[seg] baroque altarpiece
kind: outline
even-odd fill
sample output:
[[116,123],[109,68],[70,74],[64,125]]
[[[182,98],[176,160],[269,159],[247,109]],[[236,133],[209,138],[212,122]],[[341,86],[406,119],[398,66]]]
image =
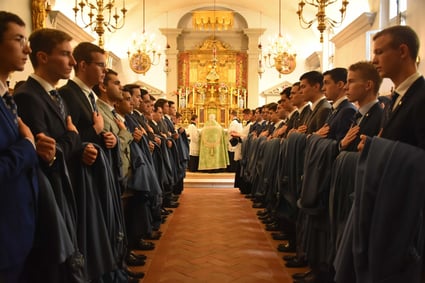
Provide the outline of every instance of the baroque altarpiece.
[[227,127],[229,123],[229,114],[233,109],[240,113],[247,107],[248,98],[247,87],[247,52],[232,50],[229,45],[212,37],[198,45],[196,49],[187,51],[180,52],[178,56],[178,88],[177,92],[178,100],[178,110],[183,116],[183,120],[186,124],[190,121],[190,117],[194,114],[198,114],[198,123],[201,128],[208,119],[210,114],[214,114],[217,120],[223,127]]

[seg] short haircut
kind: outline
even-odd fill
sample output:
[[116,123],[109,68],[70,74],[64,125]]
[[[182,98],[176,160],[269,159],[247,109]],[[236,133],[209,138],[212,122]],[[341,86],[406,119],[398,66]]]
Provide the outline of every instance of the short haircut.
[[231,110],[230,114],[236,116],[238,115],[238,112],[235,110]]
[[144,95],[149,94],[147,90],[143,88],[139,88],[141,89],[141,94],[142,98]]
[[123,89],[127,91],[132,95],[134,94],[134,91],[132,90],[136,89],[140,89],[140,86],[136,84],[128,84],[124,85]]
[[193,121],[195,121],[198,117],[198,115],[194,114],[192,115],[190,120]]
[[277,110],[278,104],[274,102],[270,103],[269,103],[267,108],[271,111],[276,112]]
[[182,114],[178,112],[177,111],[175,117],[178,118],[182,117]]
[[342,82],[345,84],[347,81],[347,69],[343,68],[335,68],[324,72],[323,75],[323,76],[328,75],[330,76],[332,80],[336,83],[341,81]]
[[9,12],[4,11],[0,11],[0,42],[2,42],[4,33],[9,29],[9,23],[14,23],[18,25],[23,27],[25,26],[25,22],[17,15]]
[[362,79],[367,80],[371,80],[374,84],[374,92],[377,94],[379,90],[380,86],[382,82],[382,79],[375,67],[371,62],[365,61],[360,61],[349,66],[348,70],[351,71],[360,73]]
[[72,41],[72,37],[68,34],[62,31],[55,29],[47,28],[43,28],[33,32],[30,36],[29,39],[30,46],[32,51],[29,55],[29,57],[34,68],[38,67],[37,56],[37,52],[44,52],[50,55],[55,47],[63,42],[68,41],[68,42]]
[[321,89],[323,85],[323,74],[317,71],[311,71],[305,73],[300,77],[300,81],[305,79],[306,80],[307,80],[310,85],[320,84],[320,89]]
[[392,39],[390,46],[395,49],[401,45],[406,44],[408,48],[410,53],[410,57],[414,60],[417,58],[420,46],[420,41],[417,34],[411,27],[407,26],[403,26],[399,25],[400,26],[393,26],[385,29],[375,34],[373,38],[374,42],[378,38],[384,35],[390,35]]
[[87,63],[91,63],[93,59],[92,57],[92,53],[98,53],[105,54],[105,50],[96,45],[88,42],[81,42],[74,48],[73,52],[73,56],[77,63],[74,67],[75,71],[78,71],[78,64],[83,61]]
[[111,75],[118,76],[118,73],[117,72],[113,70],[108,68],[106,71],[105,76],[103,82],[103,84],[107,85],[105,84],[107,84],[110,79],[111,81]]
[[290,87],[285,87],[280,93],[280,95],[285,95],[289,100],[290,96],[292,87],[288,86]]
[[156,101],[154,105],[154,107],[159,107],[163,108],[166,103],[168,104],[168,100],[161,98],[157,100]]
[[[115,75],[116,76],[119,74],[113,70],[108,68],[106,71],[105,76],[102,83],[105,85],[111,80],[111,75]],[[96,84],[92,89],[95,93],[97,96],[101,96],[102,94],[99,87],[99,84]]]
[[246,108],[241,112],[244,114],[252,114],[252,111],[250,109]]
[[168,100],[168,104],[170,107],[175,104],[175,102],[171,100]]

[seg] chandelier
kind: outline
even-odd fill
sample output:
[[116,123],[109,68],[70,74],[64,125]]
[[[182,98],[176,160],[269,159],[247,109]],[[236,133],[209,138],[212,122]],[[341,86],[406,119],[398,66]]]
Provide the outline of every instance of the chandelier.
[[234,16],[232,11],[219,11],[214,8],[213,12],[209,10],[203,11],[192,11],[192,24],[195,30],[209,30],[207,29],[215,30],[213,29],[222,30],[227,30],[233,27],[234,20]]
[[134,36],[130,46],[127,53],[129,58],[130,68],[136,73],[144,75],[150,68],[153,65],[158,65],[160,61],[161,54],[158,50],[158,48],[155,44],[155,39],[154,35],[148,35],[145,31],[145,0],[143,0],[143,33],[139,36]]
[[[261,57],[260,58],[258,64],[258,73],[260,77],[264,71],[264,66],[271,68],[275,68],[279,73],[279,78],[283,74],[288,74],[294,71],[296,64],[296,53],[292,50],[292,45],[287,37],[282,36],[281,27],[281,0],[279,0],[279,34],[270,42],[267,54],[263,56],[264,64]],[[261,51],[262,47],[261,42],[258,46]]]
[[[118,13],[118,9],[115,0],[108,0],[107,2],[103,0],[98,0],[91,2],[91,0],[81,0],[78,4],[76,0],[75,5],[73,9],[75,16],[75,22],[77,22],[77,15],[80,10],[81,19],[84,25],[84,28],[90,27],[92,31],[96,32],[99,38],[99,45],[102,49],[104,46],[104,39],[105,27],[109,32],[113,32],[123,27],[125,23],[125,17],[127,10],[125,7],[125,0],[122,1],[122,9],[121,7],[122,21],[119,25],[119,20],[121,16]],[[85,16],[84,12],[86,5],[89,9],[88,13]],[[87,21],[86,16],[88,19],[88,24]]]
[[[335,27],[342,23],[345,17],[346,13],[346,8],[349,3],[350,2],[346,0],[342,0],[341,8],[339,10],[340,14],[340,18],[338,21],[332,19],[327,16],[325,11],[327,7],[337,2],[339,0],[301,0],[298,4],[298,8],[297,12],[299,19],[300,24],[302,28],[307,29],[311,27],[314,21],[318,22],[317,28],[320,32],[320,42],[323,43],[323,33],[327,27]],[[316,16],[316,18],[309,21],[305,20],[303,15],[304,7],[307,4],[316,7],[318,10]]]

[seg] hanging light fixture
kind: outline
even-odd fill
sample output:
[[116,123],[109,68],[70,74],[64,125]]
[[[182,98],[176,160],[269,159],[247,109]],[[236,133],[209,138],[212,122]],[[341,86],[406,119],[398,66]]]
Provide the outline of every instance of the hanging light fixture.
[[[261,80],[262,75],[265,71],[262,61],[262,49],[261,36],[258,45],[258,47],[260,51],[258,63],[257,70],[257,72]],[[260,30],[262,27],[262,12],[260,12]]]
[[[279,73],[279,78],[281,74],[288,74],[294,71],[296,64],[296,53],[292,49],[292,45],[287,37],[283,37],[281,30],[281,16],[282,18],[281,9],[281,0],[279,0],[279,34],[273,39],[269,45],[269,49],[267,54],[263,56],[264,60],[264,65],[270,68],[274,67]],[[260,72],[263,68],[263,63],[260,58],[259,62],[258,69]],[[259,47],[261,51],[262,47],[260,42]],[[272,64],[272,57],[274,62]]]
[[[167,38],[166,49],[165,53],[167,54],[167,52],[171,47],[169,43],[168,42],[168,12],[167,10],[166,17],[166,28],[167,32],[166,37]],[[168,77],[168,75],[171,71],[171,68],[169,67],[169,63],[168,59],[165,59],[164,67],[163,70],[166,74]]]
[[130,68],[136,73],[144,75],[150,69],[152,65],[159,65],[161,53],[157,49],[159,48],[155,46],[154,35],[149,36],[145,30],[145,0],[143,0],[143,31],[141,35],[133,38],[131,45],[127,53],[129,58]]
[[[323,32],[328,28],[332,28],[337,26],[341,24],[345,18],[346,12],[346,8],[349,3],[350,2],[346,0],[342,0],[341,7],[339,10],[340,14],[340,20],[334,20],[327,16],[325,11],[327,7],[339,1],[337,0],[301,0],[298,4],[298,8],[297,12],[299,19],[300,25],[302,28],[307,29],[311,27],[314,21],[318,22],[317,28],[320,32],[320,42],[323,43]],[[317,8],[316,18],[309,20],[311,21],[305,20],[303,13],[304,12],[304,8],[305,4],[313,6]]]
[[[84,25],[84,28],[90,27],[92,31],[97,32],[99,39],[99,45],[102,49],[104,46],[104,39],[105,27],[109,32],[113,32],[123,27],[125,23],[125,16],[127,11],[128,11],[125,7],[125,0],[122,1],[122,9],[120,10],[122,15],[122,21],[119,25],[120,14],[119,16],[117,6],[114,0],[109,0],[106,4],[104,0],[99,0],[93,1],[94,3],[90,0],[81,0],[78,4],[76,0],[75,5],[73,9],[75,16],[75,22],[77,22],[77,15],[80,10],[81,19]],[[90,9],[86,16],[84,13],[84,10],[86,6]],[[88,17],[88,23],[86,23],[85,17],[89,16]],[[114,7],[115,9],[114,15],[112,12]]]

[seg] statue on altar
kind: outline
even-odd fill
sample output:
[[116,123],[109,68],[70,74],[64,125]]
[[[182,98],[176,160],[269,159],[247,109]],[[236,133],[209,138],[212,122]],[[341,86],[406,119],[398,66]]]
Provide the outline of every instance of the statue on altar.
[[227,151],[227,142],[225,130],[222,127],[216,120],[215,114],[209,114],[209,120],[205,124],[202,130],[201,129],[200,140],[199,163],[198,170],[204,170],[225,169],[229,164],[229,159]]

